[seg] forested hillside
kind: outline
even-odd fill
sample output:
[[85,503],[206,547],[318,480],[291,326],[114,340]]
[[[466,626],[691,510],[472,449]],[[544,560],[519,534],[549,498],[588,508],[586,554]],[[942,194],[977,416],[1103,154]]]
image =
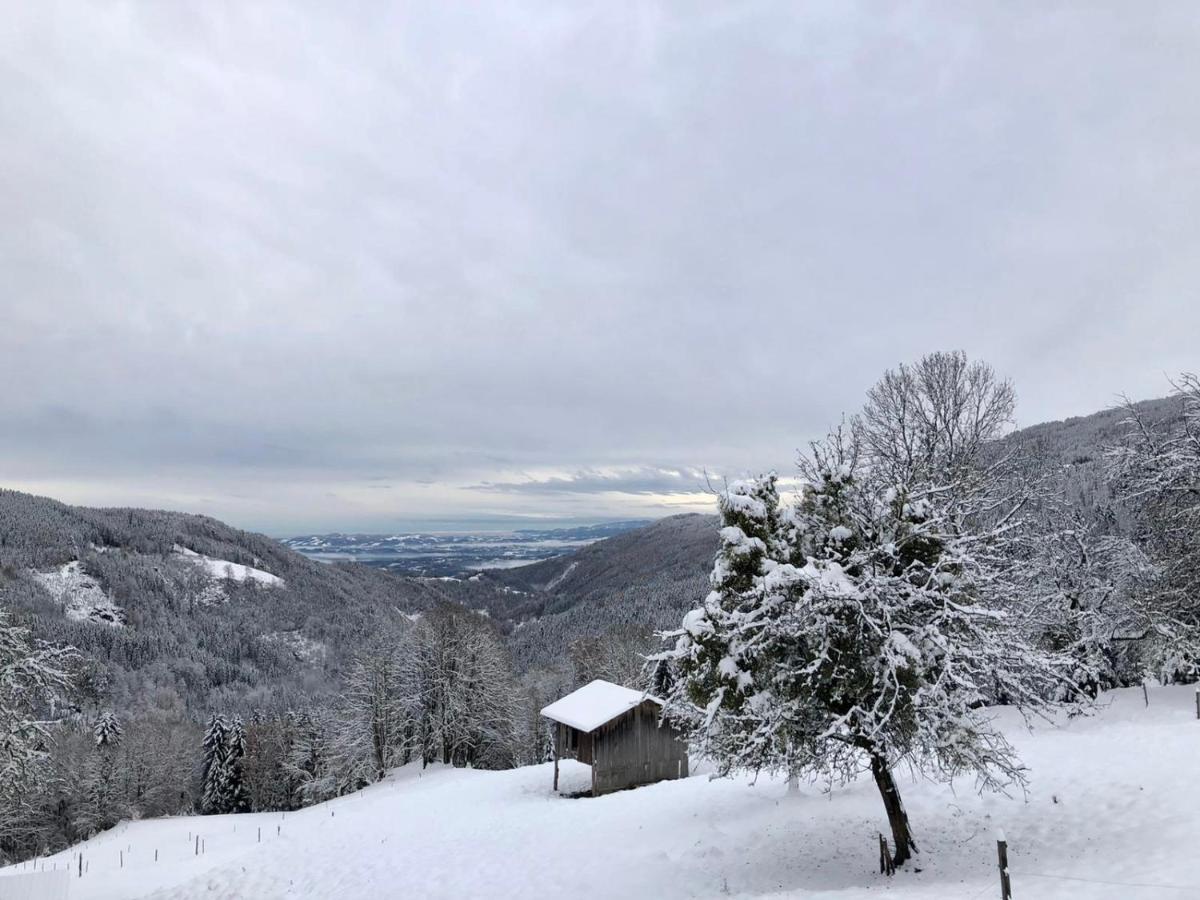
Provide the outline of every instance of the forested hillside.
[[[400,626],[409,614],[452,600],[483,608],[493,592],[484,584],[396,577],[364,566],[316,564],[265,536],[235,529],[208,517],[143,509],[86,509],[12,491],[0,491],[0,598],[40,638],[72,644],[93,661],[95,700],[129,710],[153,701],[193,710],[247,706],[284,706],[298,695],[308,697],[330,688],[363,636]],[[63,608],[70,595],[89,588],[117,609],[119,621],[112,622]],[[280,580],[226,578],[225,563],[254,568]],[[76,584],[57,585],[53,576],[75,561]],[[192,553],[213,562],[206,567]]]
[[[1032,463],[1046,466],[1059,477],[1065,499],[1082,509],[1111,500],[1111,492],[1103,470],[1105,451],[1119,445],[1128,431],[1129,408],[1119,404],[1090,415],[1037,424],[1016,431],[999,440],[993,450],[998,453],[1019,451]],[[1158,427],[1178,422],[1182,414],[1179,398],[1169,397],[1138,402],[1132,406],[1149,426]]]
[[571,554],[521,568],[491,572],[488,576],[512,589],[522,591],[525,602],[512,612],[517,625],[512,638],[513,655],[521,668],[551,664],[573,641],[600,636],[615,630],[675,627],[683,613],[703,597],[716,544],[716,517],[693,514],[668,517],[645,527],[586,547]]

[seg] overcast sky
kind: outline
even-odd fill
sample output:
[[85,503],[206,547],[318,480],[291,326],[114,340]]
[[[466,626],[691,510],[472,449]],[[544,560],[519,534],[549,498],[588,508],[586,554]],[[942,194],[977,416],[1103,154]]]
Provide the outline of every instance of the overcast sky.
[[140,504],[203,512],[277,535],[306,531],[475,526],[526,517],[582,521],[711,508],[699,471],[792,470],[795,448],[854,407],[883,369],[935,349],[964,349],[1015,380],[1021,425],[1095,411],[1124,391],[1137,398],[1165,394],[1167,374],[1200,366],[1200,13],[1195,4],[846,4],[449,4],[12,2],[0,18],[0,484],[88,504]]

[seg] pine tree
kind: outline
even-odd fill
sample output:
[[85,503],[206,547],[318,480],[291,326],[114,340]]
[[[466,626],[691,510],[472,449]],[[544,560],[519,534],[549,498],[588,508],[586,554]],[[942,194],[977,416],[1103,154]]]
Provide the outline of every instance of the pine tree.
[[115,749],[120,743],[123,733],[118,718],[111,712],[105,712],[98,718],[93,730],[95,746],[102,751]]
[[224,798],[227,812],[241,813],[250,811],[249,795],[245,782],[243,762],[246,754],[246,735],[244,723],[240,717],[236,717],[229,728],[226,737]]
[[663,698],[671,694],[677,677],[673,669],[671,660],[667,658],[657,657],[647,661],[646,689],[652,696]]
[[239,716],[230,723],[223,715],[213,714],[209,721],[203,741],[201,812],[207,814],[240,813],[250,810],[249,796],[244,777],[243,762],[246,751],[246,737],[244,724]]
[[218,814],[226,811],[227,761],[229,726],[224,716],[214,713],[208,722],[202,744],[202,764],[200,812],[204,814]]

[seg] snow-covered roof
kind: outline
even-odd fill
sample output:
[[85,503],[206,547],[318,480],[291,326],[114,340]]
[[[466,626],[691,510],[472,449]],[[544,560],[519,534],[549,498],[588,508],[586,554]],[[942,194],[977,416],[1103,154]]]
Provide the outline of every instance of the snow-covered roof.
[[541,715],[584,732],[590,732],[637,706],[646,700],[652,700],[661,705],[661,701],[645,693],[597,679],[542,709]]

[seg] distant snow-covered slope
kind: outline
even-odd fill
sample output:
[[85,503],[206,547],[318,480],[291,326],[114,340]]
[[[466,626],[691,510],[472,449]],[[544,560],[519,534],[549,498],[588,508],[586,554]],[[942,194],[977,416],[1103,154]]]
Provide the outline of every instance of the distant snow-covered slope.
[[[1200,786],[1192,776],[1198,733],[1192,687],[1150,688],[1148,709],[1138,688],[1107,694],[1097,717],[1026,729],[1010,709],[996,711],[1031,772],[1029,797],[976,796],[970,777],[950,787],[906,779],[902,786],[920,851],[913,864],[890,879],[878,874],[878,832],[887,830],[882,805],[869,778],[827,797],[816,784],[793,796],[774,778],[709,781],[704,775],[587,800],[552,793],[550,765],[503,771],[406,768],[360,793],[294,813],[180,818],[131,822],[36,864],[77,872],[81,851],[87,874],[69,880],[74,900],[346,897],[503,898],[574,895],[639,898],[773,897],[836,900],[960,900],[999,896],[994,833],[1002,828],[1008,837],[1014,894],[1022,900],[1155,900],[1200,895],[1195,866],[1195,828]],[[586,783],[586,767],[564,763],[564,791]]]
[[251,566],[236,563],[226,560],[212,558],[195,552],[187,548],[176,545],[174,551],[199,565],[214,579],[228,579],[240,582],[253,581],[271,587],[284,585],[283,579],[267,571]]
[[72,621],[87,621],[119,627],[124,625],[124,611],[103,589],[96,579],[83,571],[80,561],[72,561],[48,572],[33,572],[35,579],[63,609],[65,616]]

